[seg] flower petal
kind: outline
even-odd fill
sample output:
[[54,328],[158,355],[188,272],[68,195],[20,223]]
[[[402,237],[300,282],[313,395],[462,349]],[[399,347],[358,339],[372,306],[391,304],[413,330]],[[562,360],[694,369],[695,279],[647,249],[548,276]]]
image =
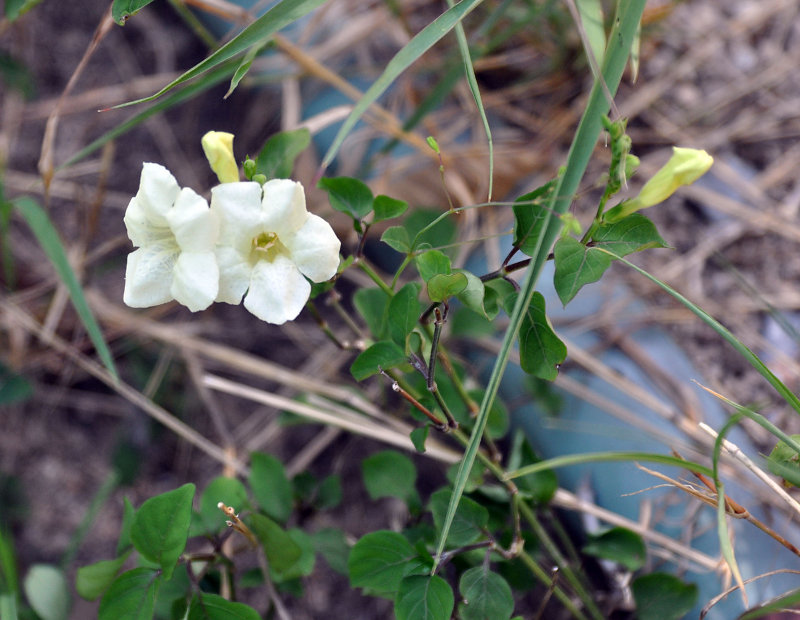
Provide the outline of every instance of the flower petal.
[[175,244],[160,243],[152,244],[134,251],[128,257],[127,262],[123,300],[125,304],[131,307],[148,307],[165,303],[173,299],[171,292],[173,270],[179,250]]
[[309,214],[308,219],[301,229],[294,233],[281,237],[281,241],[290,252],[291,258],[303,275],[315,282],[322,282],[331,278],[336,273],[339,263],[340,241],[327,221],[314,214]]
[[306,221],[308,214],[306,207],[304,190],[301,183],[285,179],[272,179],[263,185],[263,193],[261,219],[261,232],[276,232],[280,238],[300,229]]
[[129,203],[124,216],[124,221],[128,235],[135,247],[139,247],[154,243],[160,240],[172,238],[172,234],[165,222],[162,226],[155,226],[149,218],[148,214],[137,197],[133,197]]
[[147,215],[147,219],[155,226],[166,226],[165,215],[172,206],[180,190],[178,183],[172,174],[163,166],[153,163],[144,163],[140,179],[140,185],[136,196],[137,200]]
[[234,135],[226,132],[210,131],[201,138],[201,144],[205,155],[212,169],[215,173],[221,183],[239,182],[239,170],[233,152],[233,143]]
[[249,252],[253,238],[261,232],[260,225],[261,199],[261,186],[253,182],[222,183],[212,189],[211,209],[219,219],[220,229],[218,244],[233,247],[243,253]]
[[247,256],[228,246],[217,246],[216,251],[216,258],[219,271],[219,289],[217,294],[216,301],[234,304],[240,303],[244,294],[250,285],[251,273],[252,269]]
[[217,218],[210,210],[207,201],[189,188],[183,188],[178,195],[172,208],[167,213],[166,217],[178,245],[185,252],[211,252],[216,244],[219,232],[219,224]]
[[262,320],[278,325],[295,318],[303,308],[310,294],[310,285],[289,258],[279,254],[272,261],[262,260],[257,262],[253,269],[249,290],[244,300],[244,305],[249,311]]
[[200,252],[194,253],[185,251],[180,254],[174,267],[171,294],[176,300],[194,312],[207,308],[217,296],[219,280],[219,274],[215,256],[213,252]]

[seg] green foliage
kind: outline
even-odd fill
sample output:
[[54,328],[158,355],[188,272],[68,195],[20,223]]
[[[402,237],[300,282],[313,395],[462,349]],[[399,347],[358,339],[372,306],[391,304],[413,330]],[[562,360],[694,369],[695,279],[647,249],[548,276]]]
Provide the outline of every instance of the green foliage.
[[338,177],[334,178],[322,178],[318,183],[318,187],[327,191],[331,206],[336,210],[353,218],[355,230],[361,234],[362,230],[361,221],[371,212],[374,199],[370,188],[363,182],[357,179],[348,177]]
[[505,579],[497,573],[490,571],[487,564],[483,563],[482,565],[471,568],[462,573],[459,583],[459,591],[464,601],[459,605],[459,613],[462,620],[508,620],[512,615],[514,608],[514,601],[511,589]]
[[[483,537],[483,530],[488,524],[489,514],[486,508],[470,498],[462,496],[457,509],[446,540],[446,547],[458,547],[469,544]],[[452,491],[448,489],[442,489],[431,495],[429,507],[432,513],[437,530],[441,531],[449,503],[452,496]]]
[[98,613],[99,620],[152,620],[156,598],[161,581],[158,570],[143,567],[127,571],[121,575],[114,581],[101,600]]
[[303,550],[292,536],[272,519],[258,513],[248,515],[247,523],[261,544],[266,554],[271,571],[279,575],[285,574],[299,562],[303,554]]
[[112,17],[117,24],[124,26],[127,20],[128,19],[136,14],[140,10],[155,0],[114,0],[112,4]]
[[[543,296],[536,291],[531,298],[530,306],[523,316],[519,334],[519,341],[520,363],[524,371],[539,378],[554,381],[558,374],[558,369],[567,357],[567,348],[554,332],[545,312],[545,301]],[[511,311],[516,303],[517,295],[513,294],[507,297],[505,301],[507,309]]]
[[351,586],[366,589],[378,595],[393,597],[405,575],[426,573],[427,569],[424,562],[420,561],[417,553],[405,537],[395,532],[380,530],[364,535],[351,549],[348,561],[348,570]]
[[347,576],[348,574],[348,560],[350,552],[350,547],[347,542],[344,532],[337,528],[324,528],[311,535],[311,541],[316,552],[322,555],[332,569],[341,574]]
[[228,506],[234,507],[237,512],[246,508],[249,504],[247,491],[242,483],[237,479],[224,476],[220,476],[210,481],[200,497],[199,516],[200,533],[216,533],[225,528],[226,517],[218,507],[219,501]]
[[[796,486],[800,486],[800,454],[784,441],[779,441],[770,453],[767,460],[767,465],[770,471],[774,474],[782,477],[787,485]],[[796,442],[800,443],[800,434],[794,434],[789,436]]]
[[404,254],[411,252],[411,241],[407,230],[402,226],[393,226],[386,229],[381,236],[381,241],[385,243],[398,252]]
[[295,161],[299,154],[309,147],[310,141],[310,132],[304,128],[291,131],[287,131],[276,133],[268,139],[260,151],[256,159],[255,173],[265,175],[267,179],[283,179],[291,176]]
[[[546,467],[537,471],[519,476],[516,480],[516,484],[521,494],[539,504],[546,504],[552,499],[558,487],[558,481],[554,471]],[[508,471],[519,470],[524,467],[534,465],[541,462],[522,432],[518,429],[514,434],[511,452],[509,456]]]
[[108,590],[128,556],[131,552],[128,552],[112,560],[101,561],[78,569],[75,585],[76,590],[81,597],[88,600],[95,600],[101,596]]
[[396,292],[386,307],[386,322],[390,336],[393,342],[401,347],[405,348],[408,335],[413,331],[417,324],[421,311],[421,305],[418,299],[419,287],[416,283],[408,283]]
[[43,620],[66,620],[69,614],[70,598],[66,578],[62,569],[47,564],[36,564],[29,569],[24,581],[24,591],[29,603],[38,616]]
[[252,453],[251,458],[251,470],[249,478],[249,484],[256,502],[261,509],[269,516],[280,522],[286,522],[291,514],[293,505],[293,492],[291,483],[287,476],[283,465],[280,460],[271,455],[260,453]]
[[389,341],[382,341],[373,344],[359,355],[354,361],[350,367],[350,371],[352,375],[357,381],[361,381],[371,376],[379,373],[381,369],[385,371],[408,363],[403,349],[393,342]]
[[633,582],[631,587],[636,606],[637,615],[640,620],[678,620],[684,617],[692,608],[695,604],[698,596],[698,587],[693,584],[686,584],[676,577],[666,573],[655,572],[637,578]]
[[532,257],[538,249],[538,245],[544,226],[548,221],[547,217],[548,213],[546,203],[554,189],[556,180],[552,180],[536,189],[517,198],[512,208],[514,216],[514,247],[518,248],[523,253]]
[[5,0],[5,16],[11,23],[29,11],[41,2],[41,0]]
[[379,339],[387,335],[387,320],[388,314],[386,310],[390,300],[382,289],[375,288],[361,288],[355,294],[353,300],[356,309],[366,322],[370,332],[374,338]]
[[181,487],[146,500],[137,511],[131,526],[131,540],[136,549],[142,556],[160,566],[165,579],[169,579],[186,544],[191,520],[192,504],[195,488],[194,484],[186,484]]
[[458,272],[459,273],[441,274],[434,274],[427,282],[427,293],[432,302],[443,302],[450,298],[458,295],[465,291],[469,283],[468,279],[464,273]]
[[244,604],[231,601],[212,593],[202,592],[192,598],[188,611],[187,620],[261,620],[261,616],[252,608]]
[[405,213],[409,206],[407,202],[389,197],[384,195],[379,195],[374,199],[373,206],[374,214],[373,223],[396,218]]
[[438,576],[414,575],[403,579],[401,583],[395,599],[394,612],[397,620],[448,620],[451,616],[454,606],[454,598],[452,590],[448,583]]
[[33,393],[33,389],[30,383],[23,376],[16,373],[0,362],[0,405],[6,406],[16,404],[23,402],[31,397]]
[[411,460],[399,452],[388,450],[373,455],[362,461],[362,472],[365,486],[371,498],[376,499],[384,497],[396,497],[402,500],[407,501],[416,498],[416,483],[417,473],[416,468]]
[[583,552],[589,555],[619,563],[627,570],[632,572],[638,570],[644,565],[646,558],[646,549],[643,539],[633,531],[623,527],[615,527],[595,536],[582,548]]
[[68,290],[72,303],[101,359],[111,375],[117,378],[117,372],[112,357],[99,326],[96,321],[86,300],[81,286],[70,264],[58,234],[46,212],[32,199],[25,196],[14,201],[14,205],[25,220],[36,237],[38,242],[53,265],[60,279]]

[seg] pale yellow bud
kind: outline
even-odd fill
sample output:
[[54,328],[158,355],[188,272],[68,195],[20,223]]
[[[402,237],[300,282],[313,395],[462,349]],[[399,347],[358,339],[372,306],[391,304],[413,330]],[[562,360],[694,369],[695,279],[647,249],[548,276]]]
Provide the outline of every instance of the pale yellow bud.
[[635,212],[662,202],[672,195],[679,187],[691,184],[707,172],[713,163],[713,159],[705,150],[677,147],[673,147],[673,154],[669,161],[646,183],[638,195],[632,199],[627,200],[612,208],[603,215],[603,221],[610,223],[617,221]]
[[233,143],[234,135],[226,132],[209,131],[202,137],[201,144],[206,157],[212,169],[215,173],[221,183],[239,182],[239,169],[233,154]]

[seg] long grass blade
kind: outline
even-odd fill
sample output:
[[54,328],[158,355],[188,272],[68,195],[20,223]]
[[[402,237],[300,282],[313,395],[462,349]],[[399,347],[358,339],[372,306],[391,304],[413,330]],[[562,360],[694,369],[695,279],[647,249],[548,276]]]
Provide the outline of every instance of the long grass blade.
[[[434,571],[438,563],[459,501],[463,493],[478,450],[488,417],[496,396],[524,315],[529,305],[550,248],[560,232],[561,220],[557,215],[563,214],[569,206],[582,178],[602,128],[602,115],[607,113],[610,107],[601,84],[595,84],[570,149],[564,174],[559,176],[557,187],[546,211],[544,231],[537,242],[535,256],[527,273],[507,328],[466,450],[455,480],[453,493],[442,529],[434,563]],[[647,0],[621,0],[618,9],[618,16],[609,38],[609,43],[604,57],[603,76],[606,86],[612,93],[616,91],[626,64],[631,44]]]
[[389,61],[381,75],[364,94],[342,125],[321,163],[321,168],[325,168],[333,161],[343,141],[370,105],[376,101],[391,85],[399,75],[449,32],[468,14],[482,2],[482,0],[463,0],[453,7],[447,10],[422,30]]
[[72,303],[92,342],[102,362],[114,379],[118,380],[118,374],[109,349],[106,343],[101,330],[92,313],[84,296],[82,288],[69,262],[63,245],[56,230],[52,224],[47,214],[36,201],[28,197],[22,197],[12,201],[15,207],[27,222],[45,253],[54,266],[59,277],[67,289]]
[[641,268],[620,257],[619,260],[650,280],[681,303],[715,331],[725,340],[753,367],[768,381],[779,394],[796,412],[800,415],[800,399],[762,362],[760,358],[726,328],[703,310],[665,283]]
[[[455,29],[459,50],[463,60],[465,74],[469,88],[474,100],[480,116],[487,139],[489,160],[488,202],[492,201],[494,170],[494,157],[493,140],[491,130],[482,100],[473,65],[471,54],[464,29],[463,24],[460,22],[456,24]],[[453,0],[448,0],[448,5],[452,8],[454,4]]]
[[115,106],[119,108],[146,102],[154,100],[173,88],[210,70],[245,51],[252,46],[262,44],[268,37],[306,15],[323,4],[327,0],[282,0],[227,43],[196,65],[177,78],[153,95],[140,99]]

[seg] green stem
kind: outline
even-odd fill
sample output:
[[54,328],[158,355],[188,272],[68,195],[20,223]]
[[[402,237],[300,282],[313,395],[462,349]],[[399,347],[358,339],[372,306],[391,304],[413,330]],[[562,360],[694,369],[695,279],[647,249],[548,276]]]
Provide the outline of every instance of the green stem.
[[[541,568],[535,560],[526,552],[522,551],[519,556],[520,560],[530,569],[535,578],[549,588],[553,586],[553,579],[545,570]],[[555,587],[552,592],[556,597],[573,616],[581,620],[586,620],[586,616],[577,608],[567,594],[560,587]]]
[[394,296],[394,291],[386,284],[372,267],[363,258],[359,258],[356,263],[359,268],[363,271],[382,289],[390,298]]

